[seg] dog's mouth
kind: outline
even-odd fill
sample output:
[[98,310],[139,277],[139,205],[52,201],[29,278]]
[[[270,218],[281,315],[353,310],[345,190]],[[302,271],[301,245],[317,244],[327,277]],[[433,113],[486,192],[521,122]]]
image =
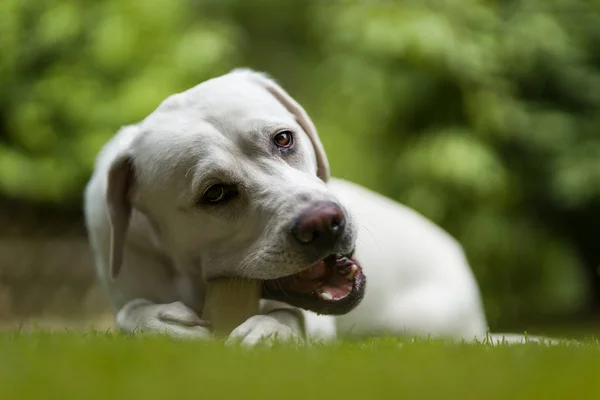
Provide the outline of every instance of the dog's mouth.
[[313,311],[319,314],[338,315],[346,314],[357,306],[363,298],[366,285],[366,280],[361,267],[351,253],[347,255],[333,254],[326,257],[302,271],[292,275],[276,279],[263,281],[262,296],[264,298],[286,302],[291,305]]

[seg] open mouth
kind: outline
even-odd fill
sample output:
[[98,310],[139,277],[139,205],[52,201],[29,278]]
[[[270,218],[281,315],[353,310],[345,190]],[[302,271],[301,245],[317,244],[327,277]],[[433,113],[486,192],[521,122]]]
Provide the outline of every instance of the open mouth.
[[361,267],[351,253],[347,255],[331,254],[301,272],[278,279],[263,281],[263,298],[280,301],[321,314],[338,315],[346,314],[360,303],[364,295],[366,280]]

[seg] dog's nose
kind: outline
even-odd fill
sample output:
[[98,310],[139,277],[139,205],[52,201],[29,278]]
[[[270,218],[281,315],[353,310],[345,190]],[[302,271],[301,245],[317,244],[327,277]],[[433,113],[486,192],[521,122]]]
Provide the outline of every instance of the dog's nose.
[[297,241],[303,245],[310,245],[322,250],[333,246],[343,231],[345,224],[345,217],[343,211],[337,204],[330,202],[324,202],[318,204],[302,214],[299,217],[295,222],[292,228],[293,235]]

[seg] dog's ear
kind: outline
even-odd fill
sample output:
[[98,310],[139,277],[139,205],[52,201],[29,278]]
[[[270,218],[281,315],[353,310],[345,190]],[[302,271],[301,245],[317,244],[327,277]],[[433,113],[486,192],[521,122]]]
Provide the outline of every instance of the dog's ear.
[[276,98],[288,111],[294,115],[298,123],[310,138],[316,156],[317,168],[317,176],[326,183],[330,179],[330,169],[328,160],[314,124],[302,106],[297,102],[281,87],[272,79],[265,74],[252,71],[248,69],[238,69],[233,72],[247,74],[250,78],[262,86]]
[[132,211],[131,199],[130,198],[131,190],[135,177],[133,159],[129,152],[125,151],[115,156],[110,165],[108,170],[106,196],[106,203],[111,229],[109,266],[110,274],[113,279],[117,277],[121,268],[123,257],[125,240]]

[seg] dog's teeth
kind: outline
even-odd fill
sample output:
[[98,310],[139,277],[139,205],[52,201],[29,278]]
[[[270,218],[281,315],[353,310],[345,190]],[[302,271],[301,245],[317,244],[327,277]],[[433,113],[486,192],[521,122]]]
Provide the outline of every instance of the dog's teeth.
[[350,279],[354,279],[355,276],[358,271],[358,269],[357,265],[353,264],[352,264],[351,268],[350,268],[348,273],[346,275],[347,278]]
[[320,295],[320,297],[324,300],[328,301],[333,299],[333,297],[330,293],[326,292],[321,292]]

